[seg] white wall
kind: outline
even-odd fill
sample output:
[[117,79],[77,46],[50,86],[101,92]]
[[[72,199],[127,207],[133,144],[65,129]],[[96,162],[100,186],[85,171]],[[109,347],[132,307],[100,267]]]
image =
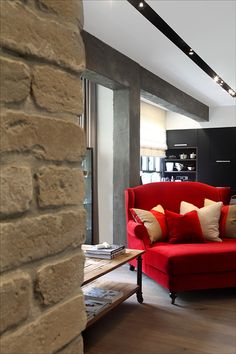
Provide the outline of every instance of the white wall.
[[98,145],[97,155],[98,161],[98,207],[99,229],[99,241],[100,243],[105,241],[109,243],[113,243],[113,91],[104,87],[99,85],[97,92],[98,124],[98,129],[97,133]]
[[197,122],[194,120],[185,116],[172,112],[167,111],[166,118],[166,130],[183,129],[211,128],[222,127],[236,127],[236,105],[234,106],[210,107],[209,114],[209,122]]

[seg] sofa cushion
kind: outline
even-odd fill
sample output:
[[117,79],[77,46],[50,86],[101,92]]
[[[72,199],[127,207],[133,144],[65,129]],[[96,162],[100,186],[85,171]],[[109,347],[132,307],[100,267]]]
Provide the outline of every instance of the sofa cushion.
[[167,237],[167,228],[165,219],[164,210],[164,209],[159,205],[149,210],[151,211],[143,210],[144,209],[131,208],[130,211],[133,217],[136,222],[144,224],[147,230],[151,243],[158,241],[163,240]]
[[187,274],[209,273],[218,272],[231,271],[236,270],[236,244],[235,239],[225,238],[222,243],[214,242],[210,242],[195,244],[171,244],[162,242],[154,245],[146,250],[145,258],[145,262],[155,268],[162,272],[170,275]]
[[[220,231],[220,235],[221,237],[225,237],[236,238],[236,205],[224,205],[221,210],[221,214],[219,226]],[[216,202],[205,198],[204,202],[204,206],[215,204]]]
[[221,209],[223,204],[222,202],[218,202],[214,204],[200,208],[190,203],[188,203],[184,201],[182,201],[180,205],[180,214],[184,214],[193,210],[196,210],[198,214],[203,234],[204,237],[209,241],[216,241],[220,242],[222,241],[219,237],[219,222],[221,213]]
[[201,243],[205,241],[203,236],[201,227],[198,216],[197,211],[192,211],[183,215],[179,214],[166,210],[165,214],[167,223],[169,240],[170,243]]

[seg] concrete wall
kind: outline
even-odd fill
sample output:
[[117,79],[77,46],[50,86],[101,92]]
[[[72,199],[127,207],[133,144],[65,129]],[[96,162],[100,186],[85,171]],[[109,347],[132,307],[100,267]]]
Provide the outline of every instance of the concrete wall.
[[98,120],[97,125],[98,128],[97,133],[97,143],[98,147],[97,152],[98,186],[98,196],[99,240],[100,243],[105,241],[109,243],[113,243],[113,91],[98,84],[97,91],[97,116]]
[[84,257],[81,247],[85,237],[85,215],[83,207],[84,191],[83,175],[80,166],[85,150],[84,133],[76,123],[77,117],[83,111],[83,96],[80,77],[85,67],[85,51],[80,32],[83,26],[83,15],[82,2],[78,0],[65,1],[41,0],[33,1],[5,0],[1,2],[1,29],[0,44],[2,48],[0,57],[1,71],[1,176],[0,225],[1,229],[0,300],[1,305],[0,346],[2,354],[66,354],[83,352],[83,343],[81,333],[86,324],[86,316],[81,288],[84,269]]

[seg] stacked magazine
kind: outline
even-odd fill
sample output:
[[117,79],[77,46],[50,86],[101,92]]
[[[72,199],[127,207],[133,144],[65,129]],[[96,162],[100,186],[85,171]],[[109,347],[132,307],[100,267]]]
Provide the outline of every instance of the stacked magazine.
[[98,287],[92,287],[94,288],[86,289],[85,288],[84,293],[85,299],[90,300],[91,300],[103,301],[107,303],[112,303],[116,300],[123,296],[123,292],[115,290],[102,288]]
[[107,307],[116,300],[123,296],[123,292],[121,291],[116,290],[99,288],[97,287],[87,289],[83,289],[85,302],[86,312],[88,321],[98,314],[105,308]]
[[92,299],[86,299],[85,297],[85,303],[87,318],[88,322],[91,319],[100,312],[106,307],[110,304],[109,303],[102,301],[100,301]]
[[88,321],[116,300],[123,296],[123,292],[115,290],[110,289],[106,289],[97,287],[87,289],[83,289],[85,299],[85,303],[87,316]]
[[87,257],[91,257],[103,259],[112,259],[120,255],[125,253],[125,246],[123,245],[116,245],[112,244],[109,248],[99,248],[95,245],[92,245],[85,250],[85,254]]

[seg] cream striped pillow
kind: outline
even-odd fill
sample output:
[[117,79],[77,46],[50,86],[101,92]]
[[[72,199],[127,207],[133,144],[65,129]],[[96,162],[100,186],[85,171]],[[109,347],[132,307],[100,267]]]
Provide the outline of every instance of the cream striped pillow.
[[199,208],[192,204],[184,201],[182,201],[180,205],[180,214],[185,214],[190,211],[195,210],[197,211],[204,238],[209,241],[213,241],[222,242],[222,241],[219,236],[220,232],[219,231],[219,222],[221,213],[221,209],[223,204],[222,202],[217,202],[214,204]]

